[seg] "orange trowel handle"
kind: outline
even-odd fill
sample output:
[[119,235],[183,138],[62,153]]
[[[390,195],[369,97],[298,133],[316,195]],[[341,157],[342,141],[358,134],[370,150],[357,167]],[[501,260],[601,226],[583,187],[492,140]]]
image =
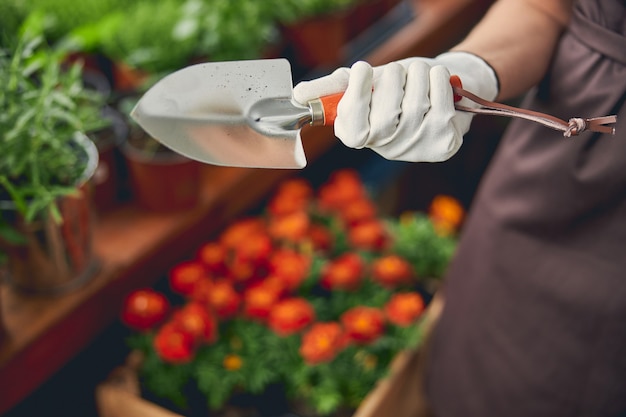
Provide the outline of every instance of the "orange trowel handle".
[[[320,98],[321,106],[323,110],[323,123],[319,123],[325,126],[329,126],[333,125],[337,115],[337,106],[344,93],[340,92],[326,96]],[[460,78],[456,75],[452,75],[450,78],[450,82],[453,87],[457,87],[462,88],[462,84]],[[456,94],[454,96],[454,102],[458,102],[462,97]]]

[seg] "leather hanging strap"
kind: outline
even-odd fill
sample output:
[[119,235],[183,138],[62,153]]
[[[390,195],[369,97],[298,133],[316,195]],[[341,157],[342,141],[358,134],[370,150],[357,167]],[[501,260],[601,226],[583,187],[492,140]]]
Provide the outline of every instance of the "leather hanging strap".
[[485,100],[457,86],[453,86],[453,91],[455,95],[465,97],[481,106],[477,108],[472,108],[456,104],[455,107],[458,110],[480,114],[503,116],[514,117],[528,120],[539,123],[549,128],[563,132],[563,136],[567,137],[576,136],[585,131],[589,131],[614,135],[615,133],[615,127],[605,125],[617,123],[617,115],[589,118],[572,118],[567,121],[561,119],[547,114],[525,109],[521,109],[503,104]]

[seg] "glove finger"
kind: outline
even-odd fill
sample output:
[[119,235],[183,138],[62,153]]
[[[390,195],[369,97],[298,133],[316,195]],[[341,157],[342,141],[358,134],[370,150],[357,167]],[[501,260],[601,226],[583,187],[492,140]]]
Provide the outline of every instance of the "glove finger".
[[[414,61],[407,69],[406,83],[404,89],[404,96],[401,107],[401,112],[399,121],[396,132],[388,142],[394,141],[399,152],[405,152],[407,147],[412,147],[413,143],[417,141],[417,133],[421,125],[426,114],[430,108],[430,99],[429,95],[430,85],[429,72],[431,67],[428,63],[421,61]],[[401,142],[407,146],[402,146]]]
[[343,67],[337,69],[331,74],[309,81],[303,81],[297,84],[293,90],[293,99],[300,104],[305,105],[313,99],[340,92],[345,91],[347,87],[350,73],[348,68]]
[[372,94],[372,99],[370,107],[370,115],[369,119],[370,125],[369,136],[367,140],[366,146],[373,147],[383,143],[387,143],[396,130],[402,110],[401,108],[404,95],[405,97],[406,70],[401,64],[393,62],[382,67],[383,69],[375,83]]
[[431,68],[430,74],[430,99],[431,107],[423,122],[423,130],[429,132],[427,140],[432,143],[429,147],[431,155],[428,157],[433,161],[440,161],[448,159],[457,152],[462,143],[462,135],[466,132],[461,132],[453,122],[457,112],[454,106],[453,92],[450,83],[450,74],[447,68],[443,66],[436,66]]
[[361,148],[365,146],[369,133],[370,127],[369,120],[372,95],[373,70],[371,66],[365,62],[359,61],[354,64],[350,70],[350,75],[347,87],[344,94],[337,107],[337,115],[334,126],[335,135],[347,146],[353,148]]
[[453,91],[450,82],[450,74],[447,68],[440,65],[438,65],[431,68],[429,75],[430,81],[430,94],[431,112],[433,111],[440,115],[444,115],[451,118],[455,113]]

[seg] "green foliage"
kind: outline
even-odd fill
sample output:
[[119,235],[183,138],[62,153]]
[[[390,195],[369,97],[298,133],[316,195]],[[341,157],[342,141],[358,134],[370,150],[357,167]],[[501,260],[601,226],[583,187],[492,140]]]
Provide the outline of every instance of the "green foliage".
[[402,219],[402,221],[390,223],[389,225],[395,237],[393,251],[411,262],[419,276],[424,277],[435,278],[443,276],[450,259],[456,248],[456,237],[438,234],[428,217],[420,213],[415,213]]
[[127,6],[129,2],[121,0],[82,0],[78,1],[70,0],[28,0],[28,11],[45,14],[49,22],[46,29],[46,37],[51,42],[55,42],[76,28],[85,25],[91,25],[95,23],[103,16]]
[[4,200],[10,200],[27,221],[32,221],[40,212],[47,211],[55,212],[55,201],[60,197],[75,192],[75,186],[88,163],[84,151],[77,145],[76,136],[103,127],[106,123],[100,115],[103,98],[93,92],[84,89],[81,78],[81,68],[76,65],[67,70],[63,67],[60,56],[46,47],[42,37],[26,32],[20,37],[13,49],[0,51],[0,85],[4,86],[0,93],[0,131],[2,135],[0,143],[0,197]]
[[275,24],[274,2],[270,1],[265,2],[245,0],[207,0],[202,3],[199,25],[203,28],[198,49],[198,55],[215,61],[228,60],[260,58],[264,48],[276,39],[277,35]]
[[198,41],[199,29],[198,22],[194,20],[194,10],[184,7],[192,2],[183,3],[179,0],[161,0],[157,2],[143,0],[129,4],[110,13],[103,18],[92,28],[83,26],[76,30],[73,34],[91,34],[96,31],[95,41],[91,40],[86,44],[96,43],[98,48],[112,59],[126,63],[132,67],[153,73],[168,71],[184,66],[192,57]]
[[0,3],[0,47],[8,45],[15,37],[23,21],[28,13],[27,9],[26,2],[21,0],[2,0]]
[[292,23],[300,19],[334,12],[347,8],[360,0],[138,0],[127,2],[120,0],[31,0],[27,2],[18,0],[3,0],[0,4],[0,25],[7,34],[15,34],[23,21],[35,14],[42,19],[46,37],[59,49],[67,51],[98,52],[149,73],[171,72],[197,59],[218,61],[261,58],[266,48],[278,39],[280,23]]
[[292,23],[300,19],[334,13],[346,9],[362,0],[286,0],[281,2],[281,5],[275,9],[277,14],[278,20],[285,23]]

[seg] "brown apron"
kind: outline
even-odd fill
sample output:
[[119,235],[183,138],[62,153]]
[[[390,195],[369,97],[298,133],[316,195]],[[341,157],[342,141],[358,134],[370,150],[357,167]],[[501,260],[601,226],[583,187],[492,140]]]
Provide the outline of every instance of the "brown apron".
[[451,264],[445,290],[446,306],[434,332],[426,372],[426,392],[436,416],[496,417],[626,416],[626,105],[626,3],[618,0],[578,1],[572,21],[561,41],[547,78],[531,93],[522,106],[566,119],[575,116],[588,117],[618,114],[615,137],[587,132],[571,138],[527,121],[513,121],[483,181],[472,208],[455,261]]

